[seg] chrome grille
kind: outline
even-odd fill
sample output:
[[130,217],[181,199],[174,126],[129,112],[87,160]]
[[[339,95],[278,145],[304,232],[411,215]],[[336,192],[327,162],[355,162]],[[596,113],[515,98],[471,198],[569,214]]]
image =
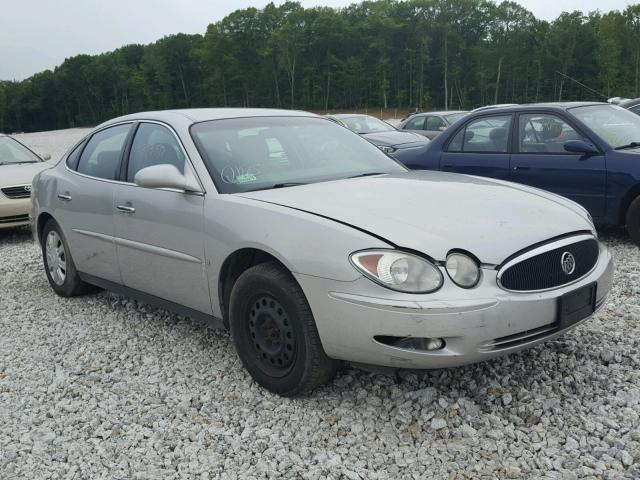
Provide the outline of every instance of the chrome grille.
[[[583,277],[593,269],[597,262],[599,254],[599,246],[596,239],[588,235],[582,235],[575,237],[571,237],[540,246],[519,255],[505,264],[498,273],[498,282],[502,288],[512,291],[539,291],[559,287],[573,282]],[[563,260],[568,252],[575,260],[573,270],[567,273],[563,268]]]
[[23,215],[19,215],[4,217],[0,217],[0,225],[4,224],[8,224],[25,222],[29,221],[29,217],[28,213]]
[[19,186],[4,187],[0,189],[5,196],[12,199],[16,199],[29,198],[31,195],[31,185],[23,185]]

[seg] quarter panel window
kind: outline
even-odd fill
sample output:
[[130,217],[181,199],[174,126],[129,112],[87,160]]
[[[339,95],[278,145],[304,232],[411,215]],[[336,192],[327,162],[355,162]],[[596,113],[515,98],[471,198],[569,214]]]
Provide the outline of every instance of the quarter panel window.
[[564,143],[569,140],[576,140],[582,138],[568,123],[555,115],[547,114],[521,114],[519,120],[518,150],[522,153],[567,153],[564,149]]
[[90,176],[110,180],[116,180],[118,177],[118,173],[122,151],[126,141],[131,125],[132,124],[124,124],[108,128],[95,133],[88,142],[84,150],[78,163],[77,172]]
[[445,123],[442,118],[435,116],[430,116],[426,117],[426,119],[425,130],[436,131],[438,130],[442,127],[446,127]]
[[75,170],[78,166],[78,162],[82,148],[87,142],[83,141],[69,154],[66,160],[66,164],[70,169]]
[[425,117],[417,117],[409,120],[404,128],[406,129],[413,130],[420,130],[424,129],[424,127]]
[[158,124],[146,123],[141,123],[135,135],[131,148],[127,170],[127,182],[133,183],[137,173],[144,168],[157,165],[166,164],[175,166],[180,172],[184,174],[185,164],[185,157],[180,146],[173,133],[166,127]]
[[454,152],[498,153],[506,153],[508,150],[508,140],[512,117],[510,114],[503,116],[493,116],[481,118],[472,121],[466,125],[456,133],[448,146],[447,151]]

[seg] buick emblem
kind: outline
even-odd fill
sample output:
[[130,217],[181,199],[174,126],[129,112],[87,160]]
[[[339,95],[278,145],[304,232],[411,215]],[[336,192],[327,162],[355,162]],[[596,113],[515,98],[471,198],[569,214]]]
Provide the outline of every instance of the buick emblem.
[[563,272],[567,275],[571,275],[574,272],[576,265],[575,257],[569,252],[564,252],[561,257],[561,264]]

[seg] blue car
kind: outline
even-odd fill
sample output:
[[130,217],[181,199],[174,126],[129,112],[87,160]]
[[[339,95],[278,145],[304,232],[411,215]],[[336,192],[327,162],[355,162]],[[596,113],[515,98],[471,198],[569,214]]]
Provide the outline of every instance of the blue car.
[[402,161],[410,168],[440,170],[502,179],[528,185],[556,193],[575,201],[588,210],[596,224],[625,226],[634,242],[640,246],[640,117],[621,107],[605,103],[586,102],[521,105],[497,108],[470,114],[453,125],[431,142],[425,155]]
[[402,131],[397,129],[388,123],[368,115],[354,114],[333,114],[325,117],[357,133],[389,155],[404,163],[418,161],[423,157],[430,142],[428,138],[416,133]]

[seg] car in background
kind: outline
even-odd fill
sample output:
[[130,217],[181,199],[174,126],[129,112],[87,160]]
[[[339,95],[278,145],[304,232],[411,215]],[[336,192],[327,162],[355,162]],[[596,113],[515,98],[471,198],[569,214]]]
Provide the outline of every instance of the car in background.
[[493,180],[433,172],[412,172],[351,131],[311,113],[262,109],[195,109],[131,114],[102,124],[71,149],[58,165],[41,173],[33,181],[34,238],[41,244],[44,269],[53,291],[64,297],[78,295],[95,285],[220,326],[227,326],[242,363],[258,383],[279,395],[298,395],[330,380],[343,360],[401,368],[443,368],[508,354],[555,337],[582,323],[601,307],[612,285],[613,265],[610,253],[597,239],[586,210],[561,197]]
[[29,216],[30,208],[31,184],[34,176],[51,165],[43,161],[51,159],[50,155],[46,154],[41,158],[27,147],[12,137],[5,135],[0,135],[0,229],[11,228],[29,225],[30,221]]
[[618,105],[638,115],[640,115],[640,98],[636,98],[634,99],[625,99],[619,102]]
[[597,224],[625,226],[634,242],[640,245],[640,117],[617,105],[595,102],[571,102],[564,103],[531,104],[499,108],[470,114],[433,141],[419,163],[405,163],[409,168],[438,170],[484,176],[525,184],[561,195],[577,202],[588,210]]
[[435,111],[437,112],[419,113],[415,114],[402,121],[397,128],[400,130],[414,132],[431,139],[435,138],[447,128],[469,113],[466,111]]
[[426,148],[429,143],[428,139],[415,133],[401,131],[386,122],[372,116],[357,114],[332,114],[325,117],[341,125],[358,134],[388,154],[401,161],[405,161],[409,162],[423,154]]

